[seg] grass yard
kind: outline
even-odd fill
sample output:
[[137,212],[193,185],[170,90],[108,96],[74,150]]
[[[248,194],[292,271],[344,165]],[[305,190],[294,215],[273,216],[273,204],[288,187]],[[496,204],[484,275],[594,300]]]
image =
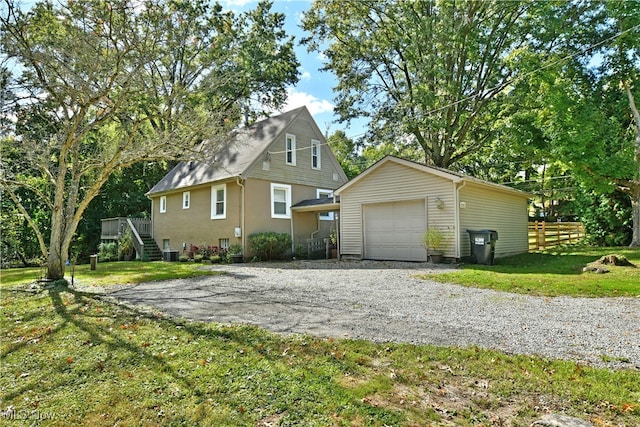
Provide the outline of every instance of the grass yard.
[[[202,264],[194,263],[164,262],[160,261],[154,262],[124,261],[122,262],[114,262],[98,263],[95,270],[90,270],[90,264],[76,265],[73,271],[74,279],[88,285],[105,286],[115,284],[137,283],[178,278],[187,278],[221,273],[201,268]],[[41,268],[13,268],[11,269],[1,269],[0,274],[0,286],[9,286],[32,282],[43,277],[46,272]],[[71,267],[67,267],[66,276],[70,281],[72,272]]]
[[640,416],[640,376],[637,371],[613,371],[596,369],[568,362],[549,361],[527,356],[512,356],[476,348],[462,349],[312,338],[304,335],[279,336],[251,326],[210,324],[165,318],[161,314],[120,306],[105,297],[84,293],[56,284],[48,289],[32,293],[27,286],[2,287],[0,315],[0,417],[17,420],[10,425],[33,425],[38,417],[46,426],[90,425],[94,426],[181,425],[251,426],[284,425],[326,426],[527,425],[548,411],[589,419],[596,425],[636,425]]
[[[494,266],[474,265],[465,265],[458,272],[423,275],[422,277],[442,282],[453,283],[471,287],[488,288],[503,291],[544,296],[558,296],[613,297],[624,296],[631,297],[640,296],[640,249],[587,247],[583,246],[570,246],[540,252],[523,254],[504,258],[496,259]],[[619,254],[627,257],[637,267],[605,266],[611,272],[604,274],[599,274],[582,271],[583,267],[607,254]]]

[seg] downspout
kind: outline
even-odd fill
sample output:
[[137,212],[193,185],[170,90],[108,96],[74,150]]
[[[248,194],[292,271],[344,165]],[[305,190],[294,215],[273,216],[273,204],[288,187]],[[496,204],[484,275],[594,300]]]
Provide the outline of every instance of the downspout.
[[237,176],[236,181],[237,185],[241,188],[240,207],[240,216],[241,238],[241,242],[243,249],[246,255],[245,241],[246,242],[245,235],[246,237],[245,222],[245,187],[242,181],[241,176]]
[[465,186],[467,182],[461,179],[456,184],[462,180],[462,185],[456,186],[456,190],[454,194],[454,202],[455,206],[454,206],[456,229],[457,231],[455,235],[455,241],[456,253],[455,255],[457,259],[461,259],[461,246],[460,237],[461,233],[460,226],[460,206],[459,193],[461,189]]

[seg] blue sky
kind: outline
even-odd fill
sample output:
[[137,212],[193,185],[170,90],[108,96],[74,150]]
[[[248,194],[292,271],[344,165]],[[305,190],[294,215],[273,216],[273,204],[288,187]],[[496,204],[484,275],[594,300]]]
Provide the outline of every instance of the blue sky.
[[[305,46],[298,46],[294,49],[301,65],[301,74],[299,84],[289,89],[289,98],[287,104],[282,110],[285,111],[305,105],[310,111],[322,132],[331,134],[337,130],[344,130],[347,136],[357,139],[366,129],[362,121],[354,121],[348,128],[346,124],[337,123],[337,117],[333,114],[334,105],[333,101],[334,95],[332,89],[337,83],[332,73],[319,71],[323,64],[320,54],[316,52],[308,53]],[[310,8],[312,2],[308,0],[273,0],[272,11],[283,13],[285,17],[285,29],[287,34],[296,36],[296,44],[307,35],[300,27],[302,14]],[[222,5],[234,11],[240,12],[255,8],[258,2],[254,0],[219,0]]]

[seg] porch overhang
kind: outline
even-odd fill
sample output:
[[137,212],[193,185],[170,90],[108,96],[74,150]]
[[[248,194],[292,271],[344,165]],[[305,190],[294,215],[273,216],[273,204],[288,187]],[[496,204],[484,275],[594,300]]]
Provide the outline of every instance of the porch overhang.
[[322,198],[318,199],[312,199],[304,200],[290,207],[293,212],[317,212],[340,211],[340,206],[339,201],[336,201],[332,198]]

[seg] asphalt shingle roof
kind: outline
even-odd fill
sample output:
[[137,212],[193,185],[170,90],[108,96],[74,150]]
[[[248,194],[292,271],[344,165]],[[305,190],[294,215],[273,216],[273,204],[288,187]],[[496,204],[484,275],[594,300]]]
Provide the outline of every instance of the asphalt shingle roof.
[[200,161],[181,162],[162,178],[146,195],[152,195],[236,177],[245,174],[258,157],[262,155],[269,146],[293,121],[307,107],[301,107],[255,123],[245,128],[235,130],[229,138],[213,154],[204,156],[204,160]]

